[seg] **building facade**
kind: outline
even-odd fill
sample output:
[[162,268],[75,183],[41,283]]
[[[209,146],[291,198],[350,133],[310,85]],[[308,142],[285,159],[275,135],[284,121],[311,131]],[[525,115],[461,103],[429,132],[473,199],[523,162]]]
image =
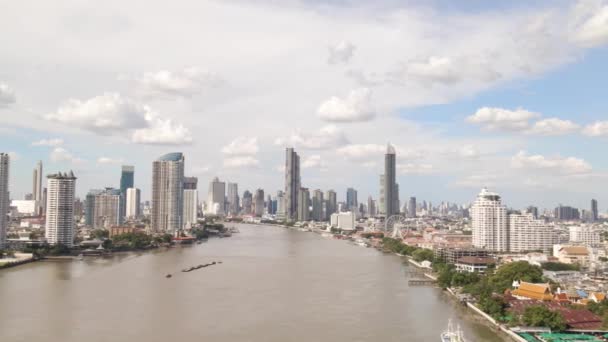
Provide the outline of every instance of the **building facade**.
[[225,182],[221,182],[217,176],[210,183],[208,192],[207,209],[207,213],[213,215],[224,215],[225,213],[226,191]]
[[6,241],[6,236],[8,228],[8,216],[10,196],[9,189],[9,178],[10,158],[9,154],[5,153],[0,153],[0,248],[4,248]]
[[388,143],[385,157],[384,174],[382,178],[383,180],[383,187],[384,191],[383,196],[384,202],[383,209],[384,207],[386,217],[398,214],[399,210],[396,189],[397,191],[396,180],[396,153],[394,147]]
[[417,209],[416,197],[410,197],[407,209],[408,209],[407,213],[407,217],[412,218],[416,218],[416,207]]
[[184,169],[185,159],[182,153],[177,152],[164,155],[153,162],[152,189],[151,228],[154,232],[163,232],[174,233],[183,228],[183,195]]
[[300,208],[298,204],[299,197],[298,193],[301,187],[300,170],[300,158],[293,148],[287,148],[286,151],[285,176],[285,218],[289,220],[294,220],[299,218],[298,212]]
[[508,214],[509,240],[509,252],[522,252],[541,251],[547,254],[551,253],[553,244],[557,243],[557,236],[553,227],[542,220],[535,219],[533,214],[530,213],[526,214]]
[[120,225],[121,221],[120,216],[121,201],[122,197],[120,189],[107,188],[96,195],[95,194],[93,210],[93,222],[92,227],[96,229],[108,229],[111,227]]
[[126,192],[126,217],[130,219],[136,219],[140,218],[141,214],[140,208],[141,204],[141,194],[140,189],[136,188],[129,188]]
[[572,243],[576,243],[584,245],[589,246],[600,244],[600,232],[590,226],[570,226],[569,229],[569,241]]
[[508,251],[508,231],[507,212],[506,208],[501,202],[500,196],[496,193],[490,192],[486,188],[482,189],[473,205],[471,207],[470,212],[472,224],[472,243],[474,247],[481,248],[497,252],[504,252]]
[[230,181],[227,185],[227,192],[228,210],[228,214],[233,215],[237,215],[240,211],[240,204],[238,192],[238,184],[236,183],[230,183]]
[[68,247],[73,247],[74,231],[75,222],[74,221],[74,206],[76,178],[71,170],[69,173],[59,173],[47,176],[47,198],[46,219],[45,238],[50,245],[62,244]]
[[319,222],[321,221],[325,221],[324,206],[324,195],[322,191],[318,189],[317,189],[313,191],[312,204],[312,219]]
[[264,213],[264,190],[262,189],[257,189],[254,195],[253,200],[253,207],[254,205],[253,214],[257,217],[262,217]]
[[126,195],[127,189],[134,187],[134,166],[127,165],[123,165],[121,169],[120,188],[120,194],[121,198],[119,219],[122,224],[126,215]]
[[197,187],[198,179],[195,177],[184,177],[184,205],[183,216],[184,228],[191,228],[197,224],[198,220],[198,192]]
[[299,221],[310,221],[310,194],[308,188],[300,188],[298,192],[299,194],[297,204],[298,202],[297,219]]
[[35,214],[37,215],[41,215],[43,211],[42,209],[43,195],[43,166],[42,161],[38,161],[36,167],[33,171],[33,188],[32,192],[33,200],[36,201],[36,205]]

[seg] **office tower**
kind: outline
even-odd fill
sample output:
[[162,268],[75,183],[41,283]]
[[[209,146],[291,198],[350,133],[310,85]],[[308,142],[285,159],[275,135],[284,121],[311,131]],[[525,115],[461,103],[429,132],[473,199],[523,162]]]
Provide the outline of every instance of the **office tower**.
[[183,225],[183,193],[184,171],[185,158],[181,152],[165,154],[153,162],[153,166],[151,222],[151,229],[155,232],[161,232],[174,233],[182,229]]
[[526,208],[525,212],[532,215],[534,219],[538,219],[538,208],[534,206],[530,206]]
[[396,185],[396,155],[394,147],[388,143],[387,147],[387,151],[385,155],[385,164],[383,181],[384,195],[384,207],[386,218],[391,216],[399,213],[398,201],[397,197],[398,191]]
[[134,166],[123,165],[121,170],[120,187],[120,194],[121,198],[120,205],[120,213],[119,218],[121,224],[123,222],[126,215],[126,195],[127,189],[134,187]]
[[285,217],[285,199],[284,192],[279,190],[278,192],[277,190],[276,200],[277,204],[276,213],[277,216],[283,218]]
[[326,221],[327,219],[328,221],[332,214],[337,212],[338,210],[337,199],[337,195],[335,191],[333,190],[328,190],[325,197],[326,199]]
[[408,205],[407,217],[414,218],[416,218],[416,197],[410,197]]
[[244,191],[242,201],[242,206],[243,214],[246,215],[251,215],[253,210],[253,196],[251,192],[247,190]]
[[141,199],[141,194],[140,189],[136,188],[128,188],[126,194],[126,218],[137,220],[141,215],[140,207]]
[[43,193],[42,194],[43,185],[42,187],[43,177],[43,166],[42,161],[38,161],[36,167],[33,171],[33,187],[32,196],[34,201],[36,201],[36,212],[35,210],[36,215],[42,215],[42,199]]
[[197,224],[198,212],[198,194],[197,185],[198,179],[195,177],[184,177],[184,186],[183,223],[185,228],[191,228]]
[[375,217],[377,213],[376,212],[376,207],[375,202],[372,197],[373,196],[369,196],[367,202],[367,216],[370,217]]
[[238,184],[236,183],[228,183],[227,186],[227,192],[228,210],[228,214],[233,215],[238,215],[238,214],[240,210],[240,204],[238,192]]
[[315,221],[323,221],[325,220],[325,216],[323,210],[323,206],[324,198],[323,193],[321,190],[317,189],[313,191],[312,206],[312,219]]
[[297,221],[310,221],[310,196],[308,188],[299,188],[299,194],[297,202],[298,203],[297,214]]
[[260,217],[263,216],[264,212],[264,190],[262,189],[257,189],[253,197],[253,213],[256,217]]
[[47,187],[44,187],[42,193],[42,206],[41,204],[42,212],[42,216],[46,216],[47,195]]
[[353,188],[349,188],[347,189],[346,198],[346,202],[347,210],[352,211],[356,213],[358,209],[357,191]]
[[508,230],[507,213],[506,208],[501,202],[500,196],[496,193],[490,192],[485,188],[483,188],[471,208],[472,228],[472,243],[474,247],[480,248],[484,248],[490,251],[503,252],[508,250]]
[[597,200],[593,199],[591,201],[591,218],[593,222],[597,221],[599,217],[598,214],[598,209]]
[[225,193],[225,182],[221,182],[217,176],[209,183],[207,206],[208,204],[208,213],[214,215],[224,215],[225,211],[225,204],[226,200]]
[[582,244],[588,246],[596,245],[600,244],[601,239],[600,238],[600,231],[590,226],[570,226],[569,229],[569,241],[573,243],[577,243]]
[[91,189],[87,194],[85,198],[85,225],[89,227],[93,227],[94,218],[95,202],[95,196],[98,194],[103,192],[103,190],[97,189]]
[[510,252],[521,252],[542,250],[545,253],[550,253],[552,249],[553,244],[557,243],[556,240],[557,236],[552,226],[548,225],[544,220],[535,219],[532,213],[524,214],[508,214],[508,225],[509,235],[508,239]]
[[74,229],[74,203],[76,178],[71,170],[69,173],[58,173],[47,176],[47,201],[45,238],[50,245],[62,244],[68,247],[73,247]]
[[558,220],[568,221],[573,220],[579,220],[580,218],[580,213],[578,209],[568,206],[563,206],[560,204],[559,206],[555,208],[554,213],[554,217]]
[[120,189],[107,188],[94,196],[93,218],[93,228],[100,229],[108,229],[114,226],[118,226],[121,222],[120,215],[121,194]]
[[74,215],[75,217],[78,222],[83,215],[84,213],[84,203],[77,197],[74,202]]
[[10,156],[6,153],[0,153],[0,249],[5,247],[6,241],[6,236],[8,228],[8,215],[10,202],[9,185],[9,178]]
[[272,204],[272,198],[270,194],[269,193],[266,197],[265,205],[266,209],[266,213],[270,215],[274,214],[273,213]]
[[300,158],[293,148],[287,148],[286,151],[285,178],[285,217],[289,220],[294,220],[298,217],[298,198],[299,200],[298,192],[301,186],[300,171]]

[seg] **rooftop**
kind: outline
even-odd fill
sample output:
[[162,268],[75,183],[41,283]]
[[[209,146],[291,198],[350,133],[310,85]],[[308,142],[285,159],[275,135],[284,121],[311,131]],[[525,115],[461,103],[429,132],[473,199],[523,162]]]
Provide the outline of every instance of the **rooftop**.
[[174,153],[169,153],[159,157],[157,161],[181,161],[183,158],[183,154],[180,152],[172,152]]

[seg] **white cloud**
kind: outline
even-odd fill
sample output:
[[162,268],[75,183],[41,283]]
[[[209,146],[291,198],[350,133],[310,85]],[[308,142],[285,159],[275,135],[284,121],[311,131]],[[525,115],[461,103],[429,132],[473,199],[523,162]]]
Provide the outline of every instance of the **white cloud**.
[[347,41],[342,41],[337,44],[328,48],[329,54],[328,63],[331,64],[347,63],[353,57],[356,47],[351,43]]
[[564,175],[572,175],[589,173],[592,169],[591,165],[585,161],[585,160],[573,157],[562,157],[558,156],[554,157],[546,157],[542,155],[530,155],[525,151],[521,151],[511,158],[511,167],[515,169],[519,169],[531,171],[537,171],[542,172],[548,176],[559,174]]
[[9,151],[11,152],[8,152],[9,158],[10,156],[11,161],[15,161],[20,159],[21,157],[19,153],[13,151]]
[[477,110],[476,113],[466,118],[466,121],[470,123],[480,125],[483,129],[490,130],[496,130],[519,131],[527,129],[529,126],[529,120],[540,117],[540,114],[521,109],[511,110],[500,108],[484,107]]
[[586,47],[594,47],[603,45],[608,43],[608,4],[596,1],[579,1],[575,9],[575,21],[574,38],[577,42]]
[[16,96],[14,90],[7,85],[2,83],[0,83],[0,108],[6,107],[7,106],[16,102]]
[[259,160],[253,157],[249,156],[239,156],[235,157],[232,157],[224,159],[223,167],[227,168],[256,168],[260,166]]
[[194,67],[190,67],[177,71],[173,71],[163,70],[155,72],[145,72],[142,77],[135,79],[136,86],[147,96],[157,96],[162,95],[180,97],[190,97],[202,93],[205,89],[218,86],[221,82],[218,76],[211,72]]
[[405,164],[399,164],[397,165],[397,169],[400,173],[405,174],[429,174],[434,172],[435,170],[432,164],[421,164],[407,163]]
[[583,130],[583,134],[593,137],[602,136],[608,136],[608,121],[599,121],[592,124],[587,125]]
[[148,127],[135,130],[132,135],[131,141],[138,144],[163,145],[188,145],[192,143],[193,139],[190,130],[183,125],[174,123],[169,119],[162,119],[153,114],[146,114],[146,120]]
[[357,161],[365,160],[373,158],[382,158],[386,151],[386,146],[377,144],[352,144],[339,148],[337,151],[338,155],[340,155],[350,160]]
[[555,136],[560,135],[569,134],[579,130],[580,126],[569,120],[565,120],[557,118],[550,118],[536,121],[530,129],[529,129],[524,133],[535,135]]
[[247,156],[256,155],[259,150],[258,141],[257,137],[248,138],[244,137],[238,137],[230,143],[222,148],[222,153],[227,155],[240,156]]
[[352,90],[346,98],[341,98],[334,96],[322,103],[318,109],[318,117],[323,120],[333,122],[347,122],[368,121],[372,119],[376,114],[371,102],[372,91],[367,88],[359,88],[361,89]]
[[499,176],[495,174],[480,174],[474,175],[467,176],[455,182],[454,185],[461,187],[469,188],[480,189],[484,187],[492,187],[496,186],[499,182]]
[[53,147],[62,145],[64,141],[62,140],[64,139],[56,138],[50,138],[48,139],[42,139],[31,143],[32,146],[49,146]]
[[190,174],[199,175],[205,174],[209,172],[211,168],[209,167],[211,166],[195,166],[190,169]]
[[97,160],[97,164],[120,164],[124,162],[124,159],[120,158],[121,159],[117,159],[108,157],[99,157]]
[[74,164],[79,164],[83,162],[84,162],[84,160],[73,155],[72,153],[65,149],[61,147],[56,147],[51,151],[50,156],[50,160],[53,162],[57,163],[66,162]]
[[320,155],[311,155],[306,158],[302,163],[302,168],[318,168],[322,166],[322,162],[321,157]]
[[335,148],[349,143],[349,142],[342,129],[334,125],[328,125],[323,127],[318,132],[309,133],[297,131],[285,139],[281,138],[275,140],[275,145],[288,145],[301,148],[315,150],[321,150]]

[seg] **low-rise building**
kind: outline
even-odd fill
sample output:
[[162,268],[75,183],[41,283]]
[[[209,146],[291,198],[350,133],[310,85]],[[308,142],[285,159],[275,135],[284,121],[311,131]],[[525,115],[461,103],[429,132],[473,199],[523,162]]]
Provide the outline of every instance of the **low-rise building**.
[[485,273],[488,268],[496,265],[496,260],[492,258],[484,257],[479,257],[467,256],[458,259],[455,264],[457,272],[481,273]]
[[553,253],[555,257],[557,257],[559,262],[569,264],[578,264],[584,267],[588,266],[590,258],[590,254],[588,248],[584,246],[554,245],[553,249]]
[[337,228],[343,230],[355,230],[356,226],[355,225],[355,212],[339,212],[331,215],[330,223],[333,228]]

